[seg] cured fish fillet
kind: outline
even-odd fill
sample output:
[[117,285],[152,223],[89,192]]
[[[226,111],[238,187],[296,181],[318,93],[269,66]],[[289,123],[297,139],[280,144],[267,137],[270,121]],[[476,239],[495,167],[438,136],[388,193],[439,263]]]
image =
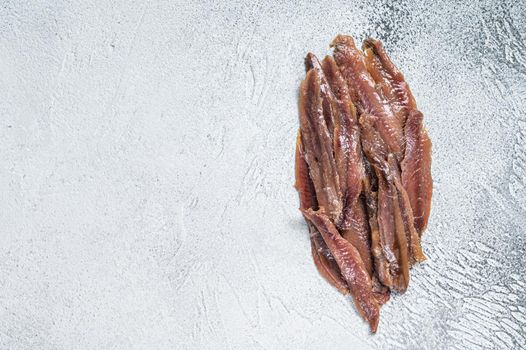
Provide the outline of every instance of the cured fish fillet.
[[[410,148],[405,150],[404,160],[406,155],[410,158],[400,164],[406,168],[402,181],[408,193],[414,216],[414,227],[420,235],[426,228],[430,210],[430,204],[432,188],[432,183],[430,171],[431,153],[431,144],[425,130],[422,126],[422,115],[417,109],[416,101],[404,77],[391,60],[380,41],[369,38],[364,41],[363,46],[367,68],[376,83],[377,89],[388,103],[402,126],[406,126],[404,130],[405,142]],[[409,172],[422,171],[422,173],[412,177]],[[411,124],[405,124],[411,115]]]
[[371,249],[374,265],[375,273],[380,283],[387,287],[392,287],[392,280],[389,268],[389,263],[384,254],[382,247],[378,222],[378,192],[373,190],[371,186],[366,186],[365,195],[368,216],[371,235]]
[[422,123],[423,119],[423,114],[416,110],[410,110],[405,128],[406,148],[404,159],[401,163],[402,175],[402,184],[407,192],[413,213],[414,217],[414,226],[420,237],[427,226],[431,207],[432,189],[433,185],[431,171],[431,142],[427,133]]
[[404,126],[410,109],[416,109],[416,102],[410,89],[404,78],[403,74],[397,69],[385,51],[380,41],[369,38],[364,41],[363,48],[367,69],[375,81],[379,91],[391,107],[391,109],[399,121],[402,126]]
[[339,176],[340,191],[343,196],[343,207],[341,216],[336,219],[336,225],[341,230],[342,236],[352,244],[359,252],[365,266],[371,277],[373,273],[369,237],[369,227],[363,203],[359,197],[361,193],[362,183],[365,176],[362,161],[362,156],[359,135],[359,128],[355,110],[350,100],[347,89],[347,85],[340,73],[335,61],[330,57],[326,57],[321,64],[314,54],[308,53],[306,60],[307,69],[314,69],[320,78],[320,90],[323,101],[322,105],[327,127],[330,129],[329,125],[334,125],[334,130],[329,133],[333,135],[333,144],[335,161]]
[[[310,221],[308,221],[311,243],[311,251],[314,262],[320,274],[332,285],[337,289],[344,294],[348,294],[349,290],[341,275],[340,270],[331,253],[317,229]],[[308,165],[305,160],[303,149],[301,142],[301,133],[298,132],[296,147],[296,164],[295,168],[296,178],[295,186],[299,194],[300,200],[300,210],[304,211],[308,209],[316,210],[318,206],[313,183],[309,175]]]
[[306,217],[317,227],[327,245],[333,254],[336,261],[342,272],[343,277],[347,283],[357,309],[360,314],[369,324],[372,332],[376,332],[379,320],[379,305],[372,288],[372,281],[363,264],[357,250],[346,240],[342,237],[334,225],[327,216],[322,213],[309,209],[303,212]]
[[331,136],[327,127],[323,113],[322,98],[320,84],[320,76],[316,71],[311,69],[307,73],[305,80],[302,83],[300,89],[300,101],[299,106],[301,138],[304,149],[304,156],[309,168],[309,173],[314,185],[317,200],[319,208],[331,218],[336,218],[341,214],[342,206],[342,202],[339,184],[339,178],[335,162]]
[[384,257],[389,264],[389,270],[391,278],[386,277],[385,270],[381,269],[383,283],[402,293],[406,290],[409,280],[409,266],[426,259],[421,249],[420,241],[413,224],[413,215],[407,194],[401,183],[399,167],[392,153],[388,153],[388,149],[379,134],[373,127],[376,117],[371,115],[363,115],[360,120],[362,127],[362,144],[369,160],[376,169],[376,173],[379,184],[378,193],[378,203],[377,216],[379,232],[379,240],[383,255],[382,257],[378,252],[374,255],[380,265],[384,264]]
[[430,212],[432,188],[431,167],[431,142],[424,126],[422,113],[418,111],[415,99],[401,72],[395,66],[379,41],[372,39],[365,40],[360,51],[350,36],[338,35],[331,44],[333,55],[325,57],[321,62],[312,52],[305,57],[306,75],[300,86],[299,97],[300,128],[296,143],[296,186],[300,199],[300,209],[307,223],[313,260],[320,274],[343,294],[350,294],[359,313],[368,322],[372,332],[376,332],[379,321],[380,307],[389,300],[391,292],[405,293],[409,284],[411,267],[426,259],[421,246],[421,236],[427,225]]
[[413,265],[418,262],[423,262],[426,258],[421,248],[420,237],[415,229],[414,220],[414,216],[411,207],[409,198],[404,188],[401,183],[400,174],[397,163],[392,155],[388,155],[388,161],[389,167],[393,173],[393,182],[397,190],[398,202],[403,223],[404,230],[408,244],[410,255],[410,264]]
[[375,127],[389,148],[389,150],[395,154],[399,160],[402,160],[404,144],[402,126],[387,103],[383,99],[377,91],[375,87],[375,83],[368,71],[365,64],[365,59],[363,55],[356,47],[353,39],[349,36],[338,35],[331,44],[334,49],[334,58],[349,86],[353,86],[353,90],[355,90],[360,108],[360,113],[372,114],[378,117]]
[[353,220],[351,216],[354,205],[362,191],[362,186],[365,176],[365,172],[362,160],[362,154],[360,140],[360,132],[357,120],[356,110],[351,100],[346,82],[340,72],[333,58],[327,55],[322,62],[322,69],[328,82],[338,110],[337,130],[335,132],[339,139],[335,142],[335,153],[340,160],[341,166],[341,183],[345,183],[345,187],[341,187],[344,195],[344,208],[338,222],[339,228],[345,228],[349,226],[349,220]]
[[341,235],[356,248],[360,255],[362,261],[366,270],[371,277],[373,276],[373,268],[371,252],[370,233],[369,225],[366,212],[363,201],[360,197],[352,207],[350,213],[350,217],[347,229],[340,229]]
[[[351,101],[347,86],[333,58],[327,55],[321,65],[322,74],[329,84],[330,94],[338,111],[336,121],[334,148],[337,162],[340,166],[340,183],[346,185],[341,187],[344,198],[344,205],[341,216],[336,223],[342,234],[359,252],[363,262],[371,277],[373,276],[372,262],[370,248],[370,236],[368,220],[363,203],[360,197],[365,176],[365,171],[363,166],[359,127],[357,120],[356,111]],[[313,68],[320,69],[319,63],[313,63]],[[314,57],[314,62],[318,61]]]

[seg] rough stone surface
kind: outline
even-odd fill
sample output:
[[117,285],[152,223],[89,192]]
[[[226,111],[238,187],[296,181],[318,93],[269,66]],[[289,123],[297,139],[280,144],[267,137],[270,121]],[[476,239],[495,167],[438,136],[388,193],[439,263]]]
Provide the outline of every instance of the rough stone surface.
[[[357,1],[292,3],[288,1],[34,1],[4,0],[0,6],[0,280],[0,349],[515,349],[526,348],[526,116],[526,1],[431,2],[427,1]],[[414,269],[408,293],[393,298],[383,309],[378,334],[372,337],[350,303],[320,278],[311,260],[306,226],[301,218],[293,182],[293,163],[297,117],[297,88],[304,75],[303,57],[309,50],[319,55],[328,53],[328,43],[338,32],[351,34],[359,40],[370,35],[381,39],[412,87],[433,141],[433,171],[435,183],[432,213],[423,246],[430,260]]]

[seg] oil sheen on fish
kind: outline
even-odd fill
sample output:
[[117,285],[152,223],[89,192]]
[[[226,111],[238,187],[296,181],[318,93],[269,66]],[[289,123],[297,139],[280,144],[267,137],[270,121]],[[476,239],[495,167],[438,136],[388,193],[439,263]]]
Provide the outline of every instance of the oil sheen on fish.
[[413,95],[401,71],[396,67],[381,43],[374,39],[366,39],[359,50],[351,36],[339,35],[331,42],[333,53],[321,61],[311,52],[305,58],[306,75],[299,88],[299,116],[300,126],[296,142],[295,185],[299,195],[301,212],[307,224],[313,261],[320,274],[333,286],[343,294],[350,294],[358,312],[368,323],[372,332],[377,332],[380,316],[380,307],[388,301],[392,292],[403,293],[409,288],[411,268],[426,260],[421,243],[421,236],[427,226],[430,213],[432,192],[431,161],[431,142]]

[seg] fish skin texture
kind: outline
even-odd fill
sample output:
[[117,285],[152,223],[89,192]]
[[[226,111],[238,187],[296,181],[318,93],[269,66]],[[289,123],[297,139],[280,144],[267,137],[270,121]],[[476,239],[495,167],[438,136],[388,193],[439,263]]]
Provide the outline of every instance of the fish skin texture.
[[373,259],[375,274],[380,283],[387,287],[392,287],[392,278],[389,269],[389,263],[384,254],[381,242],[377,216],[378,208],[378,192],[371,189],[371,187],[366,187],[365,194],[365,199],[369,220],[369,224],[371,235],[371,252]]
[[344,295],[350,294],[358,312],[368,322],[372,333],[376,332],[379,323],[380,307],[388,301],[392,292],[403,293],[407,290],[410,279],[410,268],[426,259],[421,244],[421,236],[427,225],[430,211],[432,190],[431,163],[431,142],[424,126],[422,113],[418,111],[414,97],[403,75],[394,64],[379,41],[372,39],[365,40],[360,51],[351,36],[339,35],[332,41],[333,54],[320,61],[314,54],[308,53],[305,59],[306,75],[299,88],[299,112],[300,126],[296,142],[295,183],[300,199],[300,209],[307,223],[313,261],[321,276]]
[[349,86],[353,86],[362,110],[361,113],[372,114],[378,116],[375,126],[389,148],[389,150],[395,154],[400,161],[402,158],[404,145],[403,138],[403,129],[401,124],[394,114],[390,107],[378,93],[375,87],[375,82],[367,70],[364,56],[356,47],[353,39],[348,36],[338,35],[333,41],[331,45],[334,49],[334,58]]
[[366,59],[366,65],[369,72],[375,81],[384,98],[390,105],[393,112],[402,126],[404,126],[410,109],[416,109],[416,102],[410,89],[402,73],[397,68],[391,60],[389,56],[384,49],[380,41],[368,37],[363,44],[363,49]]
[[408,195],[414,217],[414,226],[420,237],[426,228],[430,214],[433,184],[431,170],[431,151],[432,145],[428,135],[422,123],[423,119],[422,113],[416,110],[410,110],[405,128],[406,142],[406,149],[404,159],[401,163],[402,175],[402,183]]
[[410,254],[410,264],[411,266],[418,262],[426,261],[426,257],[423,252],[420,241],[420,237],[415,229],[412,210],[408,195],[401,183],[401,176],[396,161],[392,155],[388,155],[388,163],[393,173],[393,181],[398,193],[398,200],[403,223]]
[[333,255],[342,272],[342,275],[346,281],[351,292],[352,297],[359,313],[369,323],[372,333],[376,332],[379,320],[379,309],[380,307],[373,291],[372,281],[361,260],[359,253],[353,245],[343,238],[329,218],[322,213],[309,209],[303,212],[306,217],[316,226]]
[[338,220],[337,224],[339,228],[344,229],[348,227],[350,219],[356,221],[356,218],[352,218],[353,208],[362,191],[362,185],[365,178],[365,171],[362,159],[363,158],[360,140],[360,132],[355,108],[351,100],[346,82],[341,74],[337,65],[332,57],[326,56],[322,63],[322,69],[328,82],[339,112],[339,116],[335,133],[339,137],[335,143],[335,154],[341,165],[341,183],[345,183],[344,188],[342,185],[342,192],[344,195],[344,206],[342,211],[342,215]]
[[373,274],[373,268],[371,252],[370,231],[366,210],[362,198],[359,198],[352,207],[348,229],[340,229],[341,235],[357,249],[368,273],[372,278]]
[[302,83],[300,89],[300,101],[299,105],[301,138],[304,149],[305,158],[309,167],[309,172],[314,185],[319,208],[332,218],[338,217],[341,213],[343,204],[342,203],[339,185],[339,178],[337,172],[332,144],[332,140],[327,127],[323,113],[322,100],[319,75],[316,71],[311,69],[307,73],[305,80]]
[[[345,295],[349,293],[346,282],[342,278],[340,270],[331,253],[317,229],[309,220],[308,222],[311,244],[311,251],[315,265],[320,273],[328,282]],[[300,200],[300,210],[312,209],[316,210],[318,206],[313,183],[309,175],[308,165],[305,160],[303,152],[303,147],[301,141],[301,133],[299,130],[296,145],[296,164],[295,168],[296,178],[295,186],[299,194]]]

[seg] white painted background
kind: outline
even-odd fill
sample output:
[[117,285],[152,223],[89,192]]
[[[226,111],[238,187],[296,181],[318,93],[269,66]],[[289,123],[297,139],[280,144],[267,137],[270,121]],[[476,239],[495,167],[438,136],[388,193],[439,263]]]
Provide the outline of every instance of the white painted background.
[[[0,349],[465,349],[526,347],[525,245],[526,203],[526,31],[525,6],[515,2],[468,2],[463,5],[423,2],[358,1],[293,3],[286,1],[253,2],[121,1],[3,1],[0,9]],[[293,185],[293,162],[297,115],[297,87],[304,74],[303,57],[310,50],[320,55],[328,53],[328,43],[338,32],[353,34],[359,41],[369,34],[381,38],[411,85],[433,140],[435,188],[431,221],[422,244],[430,260],[414,269],[408,293],[394,297],[383,309],[378,334],[372,337],[350,303],[320,278],[311,260],[307,230],[297,209],[298,201]]]

